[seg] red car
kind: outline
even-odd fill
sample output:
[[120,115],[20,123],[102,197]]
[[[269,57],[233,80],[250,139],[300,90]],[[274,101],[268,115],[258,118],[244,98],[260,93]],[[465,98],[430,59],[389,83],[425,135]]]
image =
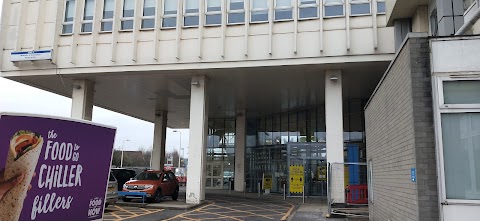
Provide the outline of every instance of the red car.
[[[151,202],[160,202],[163,196],[171,196],[173,200],[177,200],[179,193],[179,185],[177,179],[174,174],[170,171],[159,171],[149,170],[140,173],[131,180],[127,182],[123,185],[123,191],[126,192],[132,192],[130,193],[141,192],[146,193],[147,200]],[[134,198],[138,198],[138,195],[134,194],[130,195],[128,193],[123,196],[123,202],[129,202]]]

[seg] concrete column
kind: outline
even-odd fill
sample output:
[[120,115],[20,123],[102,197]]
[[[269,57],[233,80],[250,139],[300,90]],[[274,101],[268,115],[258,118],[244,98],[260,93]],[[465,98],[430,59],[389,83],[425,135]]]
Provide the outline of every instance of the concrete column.
[[412,19],[412,32],[417,32],[428,33],[429,31],[429,20],[428,7],[426,6],[419,6],[416,11]]
[[234,186],[234,190],[244,192],[245,172],[245,166],[246,134],[246,119],[245,112],[243,111],[238,113],[236,119],[235,142],[235,161]]
[[207,87],[206,85],[207,81],[205,76],[193,76],[191,83],[190,113],[189,134],[189,143],[188,166],[188,175],[186,193],[186,203],[191,204],[200,204],[201,201],[205,199],[205,189],[206,179],[205,175],[206,151],[206,147],[208,131],[208,112],[207,105],[208,107],[207,92],[206,94]]
[[166,111],[159,111],[155,114],[154,129],[154,138],[152,154],[152,169],[157,170],[163,170],[165,162],[165,148],[166,136],[167,118],[168,112]]
[[[326,137],[327,159],[327,163],[344,163],[343,132],[343,112],[342,81],[342,74],[341,70],[327,70],[325,80],[325,106],[326,128]],[[332,199],[334,203],[345,203],[344,173],[343,166],[337,164],[333,164],[330,184],[332,186],[331,191]]]
[[71,116],[72,118],[88,120],[91,121],[92,119],[93,106],[94,92],[94,82],[84,79],[80,80],[74,80],[73,85],[72,97]]

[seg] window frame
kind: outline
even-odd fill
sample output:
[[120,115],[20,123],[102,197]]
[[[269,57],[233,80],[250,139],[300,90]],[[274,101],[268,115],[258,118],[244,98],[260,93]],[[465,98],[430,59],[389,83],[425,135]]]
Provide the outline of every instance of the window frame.
[[[144,14],[145,8],[145,1],[147,0],[142,0],[142,9],[140,19],[140,30],[142,31],[151,30],[155,30],[157,24],[156,23],[156,16],[158,12],[157,7],[157,1],[159,0],[155,0],[154,11],[154,15],[145,16]],[[144,28],[142,27],[144,19],[145,20],[150,20],[153,19],[154,21],[154,27],[152,28]]]
[[[466,205],[480,205],[480,200],[456,199],[447,198],[446,193],[446,181],[445,170],[444,151],[443,140],[442,117],[443,114],[461,113],[480,113],[480,104],[451,104],[445,105],[444,100],[443,83],[450,81],[462,81],[469,80],[480,81],[480,77],[471,76],[471,77],[464,75],[456,77],[450,76],[444,77],[432,76],[433,87],[432,90],[433,95],[434,117],[435,137],[437,157],[437,171],[439,191],[439,201],[442,203],[447,202],[451,205],[459,204]],[[476,106],[469,106],[474,105]]]
[[[182,28],[193,28],[198,27],[202,24],[200,24],[200,1],[203,1],[201,0],[197,0],[195,1],[199,1],[199,4],[198,11],[194,13],[188,13],[186,12],[187,8],[187,1],[189,0],[183,0],[183,9],[182,24]],[[196,25],[185,25],[185,18],[188,17],[195,17],[195,16],[199,18],[199,23]]]
[[[75,26],[75,25],[76,9],[77,0],[66,0],[64,3],[64,9],[62,19],[62,29],[60,35],[65,36],[72,35],[74,34]],[[66,22],[67,4],[69,2],[73,2],[73,14],[72,21],[70,21]],[[63,33],[63,30],[66,25],[71,25],[72,27],[72,32],[68,33]]]
[[[273,15],[273,20],[274,22],[289,21],[293,21],[295,19],[294,16],[294,6],[295,8],[294,0],[289,0],[290,2],[290,6],[282,6],[278,7],[277,4],[278,0],[274,0]],[[291,18],[289,19],[277,19],[276,16],[276,11],[279,10],[286,10],[284,9],[289,9],[291,12]]]
[[[122,11],[122,15],[120,19],[120,27],[119,31],[122,32],[132,32],[135,28],[135,21],[136,13],[137,13],[135,9],[136,9],[135,5],[137,0],[133,0],[134,4],[133,11],[133,16],[131,17],[124,17],[125,6],[125,2],[130,0],[122,0],[122,5],[121,9]],[[122,27],[122,23],[125,21],[131,21],[133,22],[132,29],[123,29]]]
[[[165,2],[169,0],[162,0],[161,9],[161,20],[160,29],[176,29],[178,20],[177,20],[179,12],[178,1],[179,0],[172,0],[176,2],[176,13],[174,14],[165,14]],[[175,18],[176,23],[175,26],[171,27],[164,27],[163,24],[164,24],[163,21],[166,18]]]
[[[254,9],[253,6],[254,4],[252,3],[256,0],[250,0],[249,20],[249,23],[254,24],[269,23],[269,19],[268,19],[270,15],[269,16],[270,11],[269,13],[270,4],[270,0],[266,0],[267,4],[267,6],[266,8],[262,8]],[[266,11],[267,13],[267,20],[263,21],[252,21],[252,18],[253,12],[260,12],[262,11]]]
[[[346,7],[345,0],[342,0],[342,3],[327,3],[327,1],[325,0],[323,0],[322,11],[323,9],[323,18],[336,18],[345,17],[346,15]],[[333,6],[340,6],[340,4],[343,8],[343,14],[341,15],[327,16],[326,13],[326,7]]]
[[[91,1],[93,5],[92,14],[92,19],[90,20],[85,20],[85,14],[87,3],[89,0],[85,0],[84,3],[83,11],[82,15],[80,31],[80,34],[92,34],[94,29],[94,23],[96,7],[96,1],[94,0],[90,0]],[[92,26],[92,27],[91,31],[87,32],[86,33],[83,29],[83,25],[86,24],[91,24]]]
[[[223,0],[219,0],[220,2],[220,10],[218,11],[212,11],[208,12],[208,0],[204,0],[205,4],[204,13],[204,23],[203,25],[207,27],[217,26],[221,26],[222,25],[223,13]],[[218,24],[207,24],[207,16],[210,15],[220,15],[221,17],[220,23]]]
[[[372,1],[370,0],[360,0],[362,1],[354,0],[349,0],[350,14],[349,16],[352,17],[364,16],[368,16],[372,14]],[[368,4],[369,6],[369,13],[365,14],[353,14],[352,11],[352,6],[355,5],[362,5],[364,4]],[[359,2],[354,2],[357,1]]]
[[[226,14],[227,12],[226,19],[227,19],[226,24],[229,25],[234,25],[245,24],[245,15],[247,12],[246,8],[246,4],[245,4],[247,0],[242,0],[243,2],[243,9],[230,9],[231,3],[232,0],[228,0],[226,9],[227,7]],[[243,13],[243,22],[238,23],[233,23],[229,22],[229,15],[232,14],[240,14]]]
[[[386,15],[387,7],[386,9],[386,4],[385,0],[376,0],[375,5],[376,3],[376,9],[375,13],[378,15]],[[385,6],[385,11],[383,12],[378,12],[378,5],[379,3],[383,3]]]
[[[116,7],[115,6],[116,2],[117,1],[113,0],[113,9],[112,18],[104,18],[105,8],[105,2],[109,0],[103,0],[102,11],[102,15],[100,21],[100,28],[99,33],[109,33],[113,32],[114,27],[115,11]],[[111,22],[112,24],[112,29],[106,31],[102,30],[102,26],[104,23],[108,23]]]
[[[304,4],[303,6],[301,0],[298,0],[297,11],[297,19],[300,20],[305,20],[318,19],[320,18],[319,7],[319,0],[315,0],[316,3],[314,4]],[[300,18],[300,9],[302,9],[303,8],[316,8],[317,14],[317,16],[313,17],[304,18]]]

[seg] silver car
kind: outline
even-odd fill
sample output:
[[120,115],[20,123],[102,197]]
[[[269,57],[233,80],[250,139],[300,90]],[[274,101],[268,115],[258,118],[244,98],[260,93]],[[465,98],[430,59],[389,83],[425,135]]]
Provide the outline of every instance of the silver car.
[[114,175],[111,172],[110,175],[108,185],[107,194],[105,202],[105,208],[109,206],[107,205],[114,204],[115,204],[118,199],[118,195],[117,188],[118,184],[116,179]]

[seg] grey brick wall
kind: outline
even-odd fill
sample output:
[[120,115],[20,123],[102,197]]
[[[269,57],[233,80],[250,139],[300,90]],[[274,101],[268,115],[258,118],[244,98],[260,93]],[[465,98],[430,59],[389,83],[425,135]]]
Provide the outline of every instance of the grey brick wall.
[[[419,220],[423,221],[438,220],[438,210],[436,169],[432,101],[429,58],[429,46],[427,38],[415,38],[410,36],[402,48],[372,96],[365,110],[367,157],[367,161],[373,161],[373,190],[373,203],[370,203],[370,220],[379,221],[397,221]],[[411,182],[410,172],[413,167],[417,169],[417,182]]]

